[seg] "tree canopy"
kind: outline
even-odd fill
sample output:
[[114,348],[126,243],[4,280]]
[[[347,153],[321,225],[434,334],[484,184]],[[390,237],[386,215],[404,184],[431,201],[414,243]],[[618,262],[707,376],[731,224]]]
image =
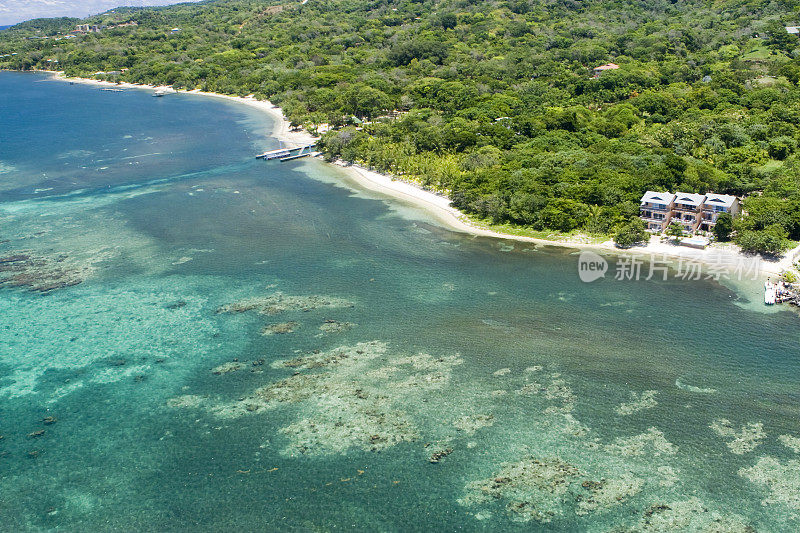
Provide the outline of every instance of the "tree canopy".
[[[103,31],[65,39],[76,19],[31,20],[0,33],[0,69],[62,69],[69,75],[158,84],[267,98],[281,106],[291,122],[313,128],[326,123],[334,128],[321,143],[329,158],[343,157],[449,193],[456,207],[492,222],[565,232],[615,233],[637,214],[639,197],[647,189],[753,195],[745,204],[747,215],[732,225],[734,239],[761,233],[774,236],[776,224],[792,239],[800,239],[800,39],[783,28],[800,20],[800,4],[786,0],[644,0],[636,3],[620,0],[488,0],[322,0],[276,5],[254,0],[221,0],[156,8],[122,8],[82,21],[107,26]],[[595,76],[592,69],[611,61],[620,67]]]

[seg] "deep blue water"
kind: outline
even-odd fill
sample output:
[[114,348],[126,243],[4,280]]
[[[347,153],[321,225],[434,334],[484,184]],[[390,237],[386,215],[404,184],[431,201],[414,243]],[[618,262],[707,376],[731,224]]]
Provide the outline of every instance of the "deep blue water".
[[[8,530],[237,530],[292,529],[425,530],[486,529],[597,530],[658,527],[787,530],[798,527],[800,476],[798,411],[798,318],[793,312],[763,313],[724,286],[708,281],[578,281],[576,251],[468,237],[440,227],[419,211],[350,188],[343,172],[314,159],[287,163],[255,161],[253,154],[276,147],[268,119],[249,107],[188,94],[152,99],[147,91],[105,92],[36,75],[0,73],[0,258],[31,256],[25,274],[36,280],[67,277],[81,283],[42,294],[19,286],[0,289],[0,523]],[[276,295],[347,299],[348,305],[316,308],[312,300],[283,300],[287,310],[270,316],[266,306],[239,313],[217,313],[221,305]],[[385,351],[368,344],[340,361],[297,371],[278,362],[304,355],[317,358],[370,340],[385,344]],[[292,322],[295,332],[263,336],[264,326]],[[290,392],[280,401],[262,388],[277,384]],[[215,375],[211,369],[238,360],[240,369]],[[338,333],[323,330],[328,320],[351,326]],[[436,450],[450,450],[438,464],[429,461]]]

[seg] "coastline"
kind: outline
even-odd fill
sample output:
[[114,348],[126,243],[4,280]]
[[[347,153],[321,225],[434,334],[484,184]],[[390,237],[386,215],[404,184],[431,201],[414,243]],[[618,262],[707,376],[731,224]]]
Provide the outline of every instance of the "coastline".
[[637,256],[645,261],[694,262],[713,268],[721,267],[731,272],[745,265],[745,270],[754,261],[759,261],[759,279],[779,276],[793,267],[794,259],[800,252],[800,245],[788,251],[779,259],[765,258],[759,255],[742,253],[737,246],[731,243],[719,244],[702,249],[692,248],[674,243],[654,235],[647,244],[639,245],[626,249],[617,247],[611,238],[600,243],[582,242],[578,238],[574,240],[553,240],[519,235],[507,234],[478,226],[469,219],[467,215],[450,205],[450,200],[445,196],[422,188],[416,185],[364,167],[360,165],[337,161],[332,163],[346,171],[351,179],[361,188],[410,203],[424,210],[450,229],[471,235],[548,246],[554,246],[621,256]]
[[[192,94],[223,99],[252,107],[268,115],[274,119],[274,127],[270,135],[284,142],[288,146],[293,148],[307,145],[319,139],[305,130],[292,130],[290,124],[285,118],[280,108],[268,101],[256,100],[253,96],[245,97],[232,96],[211,92],[196,90],[177,90],[178,94]],[[159,86],[147,84],[136,84],[125,82],[118,83],[87,78],[70,78],[65,76],[63,72],[49,71],[34,71],[53,74],[53,80],[110,88],[152,90],[157,90]]]
[[[592,251],[620,256],[637,256],[646,260],[695,262],[712,267],[722,267],[733,270],[758,259],[760,278],[780,276],[783,272],[792,268],[795,258],[800,252],[800,245],[788,251],[778,259],[766,258],[753,254],[742,253],[734,244],[717,244],[704,249],[691,248],[664,241],[658,236],[653,236],[648,243],[625,249],[617,247],[611,239],[600,243],[546,239],[502,233],[476,225],[462,212],[450,205],[450,200],[445,196],[422,188],[415,184],[354,164],[337,161],[332,163],[344,171],[361,188],[392,198],[404,201],[424,210],[450,229],[475,236]],[[268,101],[256,100],[253,96],[241,97],[196,90],[178,90],[177,92],[224,99],[251,107],[271,116],[274,126],[270,134],[291,148],[309,145],[319,139],[303,129],[292,129],[279,107]],[[156,90],[158,86],[146,84],[119,83],[85,78],[67,78],[62,72],[44,71],[52,73],[55,80],[106,87]]]

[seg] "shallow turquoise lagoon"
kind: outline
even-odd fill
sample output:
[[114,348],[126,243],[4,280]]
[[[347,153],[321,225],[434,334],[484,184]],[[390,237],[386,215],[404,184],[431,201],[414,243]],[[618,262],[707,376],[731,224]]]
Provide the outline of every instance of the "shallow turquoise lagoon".
[[598,281],[587,285],[578,279],[576,251],[474,238],[445,230],[418,210],[348,188],[345,174],[318,161],[265,162],[252,159],[257,152],[276,147],[267,119],[248,107],[198,96],[151,98],[146,91],[105,92],[36,75],[0,73],[0,324],[0,519],[3,530],[355,530],[786,531],[800,528],[799,321],[794,312],[762,313],[730,289],[711,281]]

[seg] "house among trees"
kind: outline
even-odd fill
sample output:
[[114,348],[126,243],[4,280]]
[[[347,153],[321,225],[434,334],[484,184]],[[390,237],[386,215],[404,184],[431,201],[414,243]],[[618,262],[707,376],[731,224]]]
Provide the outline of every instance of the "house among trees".
[[98,33],[102,30],[106,28],[106,26],[102,26],[85,24],[79,24],[74,31],[74,33]]
[[788,34],[800,35],[800,26],[786,26],[785,28]]
[[615,70],[620,68],[618,64],[612,63],[608,63],[597,67],[592,70],[593,76],[595,78],[599,77],[603,72],[611,70]]
[[699,231],[712,231],[721,213],[726,212],[735,217],[740,211],[739,199],[734,196],[710,193],[706,195],[701,194],[677,192],[675,193],[647,191],[641,198],[640,207],[640,218],[646,222],[648,231],[655,232],[664,231],[671,222],[676,221],[681,224],[685,232],[692,233]]

